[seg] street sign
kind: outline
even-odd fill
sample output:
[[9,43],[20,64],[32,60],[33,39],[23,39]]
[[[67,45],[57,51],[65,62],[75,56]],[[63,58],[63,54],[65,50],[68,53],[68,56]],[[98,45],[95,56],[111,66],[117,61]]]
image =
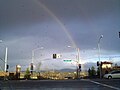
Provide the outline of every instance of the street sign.
[[65,62],[71,62],[73,60],[62,60]]

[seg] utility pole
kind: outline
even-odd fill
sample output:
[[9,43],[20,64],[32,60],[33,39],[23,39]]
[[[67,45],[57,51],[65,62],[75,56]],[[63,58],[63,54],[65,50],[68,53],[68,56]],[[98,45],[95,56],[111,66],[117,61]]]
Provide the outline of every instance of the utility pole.
[[35,55],[35,51],[44,49],[44,47],[40,47],[40,48],[33,49],[32,52],[32,61],[30,65],[30,69],[32,76],[33,74],[34,69],[34,65],[33,62],[34,64]]
[[7,65],[8,53],[8,48],[6,46],[5,57],[5,66],[4,70],[6,73],[7,69]]
[[[82,70],[79,69],[80,61],[80,49],[79,48],[75,48],[77,53],[76,56],[76,74],[78,79],[80,75],[80,71]],[[69,48],[72,46],[67,46]]]
[[5,73],[4,80],[7,80],[7,66],[8,68],[7,64],[8,54],[8,48],[6,46],[5,55],[5,68],[4,69]]
[[80,63],[79,62],[80,56],[79,58],[80,52],[79,48],[77,48],[77,55],[78,53],[77,57],[78,61],[76,62],[78,62],[77,67],[78,74],[77,78],[81,77],[80,76],[80,72],[79,65]]

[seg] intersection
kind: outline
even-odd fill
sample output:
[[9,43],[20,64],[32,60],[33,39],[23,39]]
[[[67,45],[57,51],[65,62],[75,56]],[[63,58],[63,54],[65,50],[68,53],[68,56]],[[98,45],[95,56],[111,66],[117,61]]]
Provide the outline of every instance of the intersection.
[[105,79],[92,79],[94,80],[86,79],[81,79],[79,80],[18,80],[4,81],[0,81],[0,87],[1,87],[0,89],[3,90],[69,90],[67,89],[72,90],[120,90],[120,79],[115,79],[111,80]]

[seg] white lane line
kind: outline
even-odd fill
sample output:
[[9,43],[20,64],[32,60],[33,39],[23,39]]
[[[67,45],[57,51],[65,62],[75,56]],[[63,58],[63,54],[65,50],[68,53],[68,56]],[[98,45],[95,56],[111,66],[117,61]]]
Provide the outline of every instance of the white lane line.
[[90,82],[100,85],[111,88],[111,89],[120,90],[120,88],[115,87],[105,84],[104,84],[97,82],[90,80],[89,79]]

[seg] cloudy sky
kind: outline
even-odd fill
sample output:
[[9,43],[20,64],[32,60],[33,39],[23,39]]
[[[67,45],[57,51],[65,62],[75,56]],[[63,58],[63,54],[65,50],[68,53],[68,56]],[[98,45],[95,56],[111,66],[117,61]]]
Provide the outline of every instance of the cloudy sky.
[[[7,45],[8,49],[8,63],[10,64],[11,68],[15,67],[16,64],[20,64],[22,66],[28,67],[28,66],[31,62],[32,54],[32,50],[34,49],[43,47],[43,48],[35,51],[35,57],[34,63],[39,63],[37,62],[42,61],[42,67],[47,69],[50,66],[54,68],[61,68],[71,67],[70,64],[66,63],[61,60],[53,60],[51,56],[52,56],[53,53],[61,53],[63,57],[62,58],[70,59],[70,57],[75,59],[76,55],[77,52],[75,48],[79,48],[80,50],[80,57],[81,63],[90,62],[96,62],[98,59],[98,53],[97,44],[100,37],[101,35],[105,36],[101,39],[100,43],[101,51],[101,60],[105,60],[117,62],[119,61],[120,51],[120,40],[118,32],[120,31],[120,0],[0,0],[0,39],[4,42],[0,43],[0,58],[4,58],[5,48]],[[68,46],[72,46],[70,48],[66,47]]]

